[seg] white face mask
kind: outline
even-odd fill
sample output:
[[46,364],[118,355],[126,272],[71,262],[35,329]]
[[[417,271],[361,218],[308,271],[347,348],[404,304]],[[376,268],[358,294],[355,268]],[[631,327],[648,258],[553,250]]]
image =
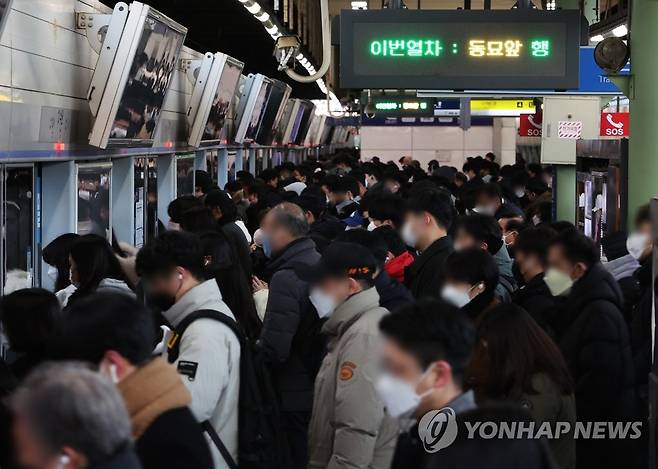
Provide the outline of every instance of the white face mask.
[[58,277],[58,271],[56,267],[51,265],[49,265],[47,271],[47,275],[54,281],[56,281]]
[[376,391],[383,403],[389,415],[394,418],[405,417],[410,417],[412,413],[416,410],[423,398],[431,393],[434,389],[430,389],[422,394],[417,394],[415,389],[417,384],[421,382],[432,368],[430,367],[423,374],[416,383],[413,384],[401,379],[386,373],[382,374],[375,384]]
[[328,317],[334,312],[337,306],[335,299],[331,296],[326,294],[318,288],[313,288],[310,292],[309,297],[310,301],[314,306],[321,320],[322,319]]
[[492,176],[488,174],[484,176],[483,175],[482,179],[485,183],[489,183],[492,179]]
[[367,227],[367,231],[374,231],[377,227],[378,226],[372,221],[371,220]]
[[541,223],[541,219],[538,214],[537,216],[536,213],[534,216],[533,214],[532,221],[533,225],[539,225]]
[[568,294],[574,283],[570,276],[559,270],[554,268],[550,268],[545,272],[544,280],[550,291],[553,296],[559,296]]
[[649,242],[649,236],[646,234],[635,232],[628,236],[626,243],[626,247],[629,253],[634,259],[639,260],[641,257]]
[[444,286],[441,292],[441,296],[446,302],[450,303],[459,308],[462,308],[469,303],[470,303],[471,299],[469,293],[475,288],[482,285],[481,283],[472,287],[467,291],[462,290],[455,287],[449,284]]
[[405,244],[411,247],[415,247],[418,240],[418,238],[411,225],[408,221],[402,226],[401,235],[402,240]]
[[484,205],[479,205],[473,208],[473,212],[479,214],[492,216],[496,213],[495,212],[492,207]]
[[180,224],[174,222],[170,220],[169,219],[167,226],[167,231],[180,231]]
[[519,188],[515,190],[515,196],[520,199],[524,197],[525,195],[525,189],[521,188]]

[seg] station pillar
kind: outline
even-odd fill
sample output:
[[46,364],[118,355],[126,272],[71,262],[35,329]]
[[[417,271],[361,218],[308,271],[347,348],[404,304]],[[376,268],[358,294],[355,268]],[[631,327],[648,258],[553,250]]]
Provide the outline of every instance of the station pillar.
[[658,134],[656,130],[658,118],[658,61],[655,57],[655,33],[658,22],[658,3],[650,0],[636,0],[632,2],[631,22],[631,84],[629,93],[630,105],[630,128],[628,174],[628,227],[633,226],[632,221],[638,207],[649,202],[652,197],[658,196]]
[[554,165],[554,185],[553,190],[555,205],[555,221],[568,221],[575,224],[576,218],[576,165]]

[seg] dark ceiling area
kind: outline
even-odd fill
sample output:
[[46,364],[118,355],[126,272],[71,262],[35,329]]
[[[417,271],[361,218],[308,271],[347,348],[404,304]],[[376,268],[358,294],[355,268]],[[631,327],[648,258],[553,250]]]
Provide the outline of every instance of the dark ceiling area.
[[[236,0],[151,0],[146,3],[188,28],[188,32],[185,45],[202,53],[220,51],[246,63],[244,73],[259,73],[289,83],[293,89],[293,97],[308,99],[320,99],[324,97],[315,83],[309,84],[302,84],[289,79],[285,73],[277,71],[277,65],[273,55],[274,43],[261,24]],[[112,8],[117,1],[101,0]]]

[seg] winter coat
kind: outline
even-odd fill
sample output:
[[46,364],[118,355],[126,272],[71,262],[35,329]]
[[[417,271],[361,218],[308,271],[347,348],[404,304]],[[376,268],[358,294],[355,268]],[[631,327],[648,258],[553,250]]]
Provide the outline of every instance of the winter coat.
[[513,274],[513,261],[508,252],[507,247],[503,245],[493,257],[499,271],[499,282],[496,288],[496,295],[499,300],[504,303],[507,303],[511,301],[511,296],[517,288],[516,280]]
[[128,448],[119,452],[105,461],[97,464],[89,465],[87,469],[140,469],[143,467],[132,448]]
[[542,272],[533,278],[521,288],[514,292],[512,296],[512,302],[526,310],[535,320],[549,335],[554,336],[554,332],[553,323],[555,315],[559,314],[560,308],[564,301],[564,297],[553,296],[544,281],[544,273]]
[[[623,300],[618,284],[601,264],[597,263],[592,266],[587,273],[574,284],[556,321],[556,331],[557,339],[574,381],[578,421],[629,421],[636,417],[636,398],[634,386],[634,371],[628,329],[621,312]],[[602,467],[624,467],[623,454],[626,440],[592,439],[577,439],[577,468]]]
[[300,265],[315,265],[320,259],[313,242],[307,238],[301,238],[292,242],[282,251],[269,261],[266,267],[264,278],[269,284],[269,292],[261,335],[260,344],[272,362],[275,385],[281,397],[281,407],[283,411],[308,411],[312,408],[313,392],[313,383],[321,358],[324,347],[320,338],[320,320],[308,297],[309,289],[308,284],[300,280],[295,270]]
[[222,225],[221,229],[235,250],[237,257],[237,259],[249,283],[251,283],[252,269],[249,245],[242,229],[236,222],[230,222]]
[[[240,376],[240,344],[235,334],[224,324],[209,318],[192,321],[180,339],[179,355],[174,364],[192,397],[190,408],[198,422],[209,421],[235,460],[237,459],[238,441],[238,411]],[[224,303],[216,281],[211,279],[191,289],[168,310],[163,312],[165,318],[175,329],[188,315],[201,310],[215,310],[235,319],[228,306]],[[228,468],[228,466],[210,439],[206,437],[216,469]]]
[[413,263],[406,268],[405,273],[405,282],[415,299],[419,299],[425,297],[440,299],[440,294],[442,282],[442,273],[444,264],[447,258],[453,251],[452,240],[448,235],[437,240],[418,256]]
[[390,277],[386,271],[381,271],[375,279],[375,286],[380,297],[380,305],[390,311],[393,311],[408,304],[413,302],[414,298],[406,287]]
[[378,327],[380,320],[389,312],[379,306],[379,296],[375,288],[370,288],[351,297],[338,307],[323,326],[322,331],[329,339],[328,352],[323,361],[315,383],[315,397],[309,433],[309,469],[369,468],[374,469],[389,469],[392,460],[398,429],[397,422],[385,413],[384,407],[375,390],[374,384],[377,380],[380,369],[379,359],[382,343]]
[[191,396],[174,367],[161,358],[155,358],[145,365],[138,368],[117,385],[124,400],[131,419],[133,435],[136,440],[136,451],[144,469],[177,469],[181,467],[201,469],[212,469],[213,463],[210,451],[200,426],[188,407],[191,401]]

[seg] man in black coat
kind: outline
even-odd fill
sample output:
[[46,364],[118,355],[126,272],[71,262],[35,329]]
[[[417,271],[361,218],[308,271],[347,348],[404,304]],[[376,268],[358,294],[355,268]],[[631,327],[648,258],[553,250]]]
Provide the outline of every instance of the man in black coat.
[[547,254],[549,245],[556,232],[548,226],[540,226],[525,229],[520,232],[515,243],[515,262],[524,282],[524,286],[513,293],[512,301],[526,310],[545,331],[552,335],[554,334],[553,325],[553,320],[565,298],[558,296],[553,296],[544,280],[547,261]]
[[[634,373],[628,329],[621,311],[623,300],[618,284],[600,263],[598,253],[593,242],[574,228],[561,233],[551,242],[548,258],[550,268],[546,271],[545,281],[553,294],[568,294],[565,305],[559,312],[555,322],[557,341],[568,365],[574,382],[578,421],[629,422],[636,418],[636,398],[634,386]],[[577,465],[578,469],[600,467],[627,467],[629,450],[633,455],[633,440],[613,439],[591,439],[579,438],[577,442]]]
[[425,189],[411,194],[407,201],[405,212],[405,221],[401,231],[402,239],[407,245],[416,249],[420,253],[415,261],[405,269],[405,283],[417,300],[423,297],[440,298],[441,284],[441,272],[446,259],[453,252],[452,241],[447,234],[453,218],[453,208],[450,194],[440,189]]
[[299,266],[316,264],[320,258],[313,242],[307,237],[309,226],[302,209],[295,204],[284,202],[271,209],[262,221],[264,251],[270,259],[265,268],[265,279],[269,284],[269,293],[260,341],[261,345],[272,361],[275,384],[281,399],[282,420],[295,468],[307,467],[307,434],[312,408],[314,379],[320,364],[324,348],[320,333],[320,320],[310,301],[308,284],[297,277],[296,270]]

